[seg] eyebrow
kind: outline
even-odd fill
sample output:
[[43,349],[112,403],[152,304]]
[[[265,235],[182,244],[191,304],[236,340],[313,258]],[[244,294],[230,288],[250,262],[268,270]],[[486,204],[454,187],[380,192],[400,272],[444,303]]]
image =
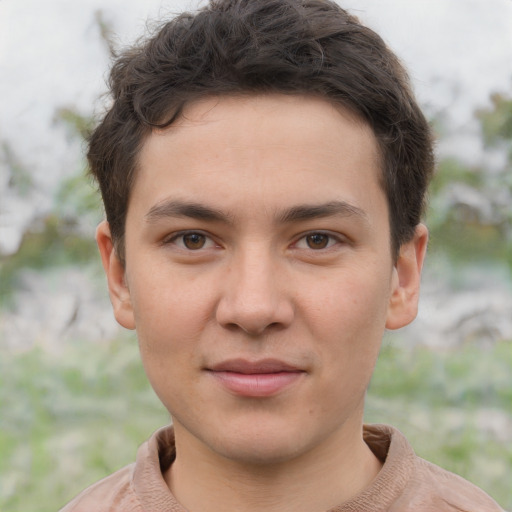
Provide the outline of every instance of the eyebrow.
[[344,201],[331,201],[331,202],[315,205],[299,205],[286,210],[278,216],[278,222],[287,223],[298,221],[312,220],[314,219],[335,216],[347,217],[354,216],[358,217],[367,222],[368,222],[368,217],[365,211],[351,204]]
[[206,221],[215,222],[213,221],[228,223],[231,221],[231,216],[219,210],[197,203],[178,200],[164,200],[151,208],[145,216],[146,220],[151,223],[170,217],[186,217]]
[[[145,216],[147,222],[154,223],[166,218],[173,217],[183,217],[212,222],[232,223],[233,216],[222,211],[199,203],[171,199],[165,200],[153,206]],[[276,217],[276,223],[289,223],[333,216],[349,217],[354,216],[368,222],[368,217],[365,211],[351,204],[344,201],[332,201],[327,203],[298,205],[285,210],[279,213]]]

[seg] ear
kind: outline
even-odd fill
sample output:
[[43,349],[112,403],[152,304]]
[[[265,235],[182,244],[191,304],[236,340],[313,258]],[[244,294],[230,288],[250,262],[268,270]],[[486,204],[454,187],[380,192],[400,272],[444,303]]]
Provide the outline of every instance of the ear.
[[425,225],[419,224],[416,228],[415,233],[412,239],[401,246],[399,256],[395,266],[393,280],[393,288],[389,303],[386,324],[386,329],[397,329],[405,326],[412,322],[417,316],[421,273],[425,256],[428,240],[428,231]]
[[135,324],[134,315],[129,288],[126,283],[125,268],[123,264],[116,253],[112,239],[109,225],[107,221],[103,221],[98,226],[96,232],[96,241],[100,252],[103,265],[107,278],[110,299],[112,304],[115,318],[119,324],[128,329],[135,329]]

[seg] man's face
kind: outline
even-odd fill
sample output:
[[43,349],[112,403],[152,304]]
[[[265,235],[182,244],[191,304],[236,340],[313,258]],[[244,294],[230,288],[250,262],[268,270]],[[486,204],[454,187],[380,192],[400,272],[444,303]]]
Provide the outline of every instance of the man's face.
[[108,244],[108,227],[100,228],[99,241],[107,267],[116,317],[123,326],[137,329],[143,363],[151,384],[173,417],[177,439],[235,460],[253,462],[290,460],[360,429],[365,392],[373,370],[385,326],[395,328],[411,321],[416,307],[403,300],[409,274],[422,265],[413,240],[407,272],[401,277],[401,258],[396,266],[392,261],[387,201],[379,182],[380,164],[374,135],[367,125],[323,100],[308,97],[270,96],[213,98],[189,105],[180,121],[167,130],[154,132],[144,144],[126,218],[126,266],[123,270]]

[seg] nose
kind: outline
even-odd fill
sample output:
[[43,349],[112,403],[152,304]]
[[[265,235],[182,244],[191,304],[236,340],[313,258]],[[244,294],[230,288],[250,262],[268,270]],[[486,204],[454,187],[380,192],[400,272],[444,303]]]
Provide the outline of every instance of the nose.
[[216,317],[219,324],[226,328],[233,329],[240,329],[246,333],[255,336],[261,335],[271,330],[277,330],[286,328],[292,323],[294,315],[293,302],[287,288],[286,277],[272,257],[263,251],[249,251],[239,257],[232,260],[227,270],[224,282],[222,295],[217,305]]

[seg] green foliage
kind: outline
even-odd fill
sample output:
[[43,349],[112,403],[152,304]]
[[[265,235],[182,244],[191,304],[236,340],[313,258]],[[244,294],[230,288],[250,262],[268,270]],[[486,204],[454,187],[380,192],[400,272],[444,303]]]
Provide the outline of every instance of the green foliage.
[[486,176],[483,170],[469,168],[459,161],[452,158],[448,158],[440,162],[438,169],[432,181],[430,189],[430,201],[427,222],[430,232],[430,245],[433,251],[441,251],[447,254],[455,263],[473,264],[477,262],[492,260],[496,261],[503,260],[507,250],[507,245],[498,226],[480,224],[476,218],[473,222],[446,200],[445,191],[455,184],[462,184],[480,191],[484,188]]
[[21,354],[8,354],[0,360],[0,496],[0,511],[36,510],[41,512],[57,510],[76,493],[98,479],[133,461],[138,446],[155,429],[169,422],[167,414],[151,390],[142,370],[135,341],[126,337],[110,345],[76,343],[64,348],[60,354],[50,354],[37,349]]
[[[0,262],[0,308],[10,305],[22,271],[26,268],[42,270],[70,264],[78,265],[89,264],[93,261],[97,263],[97,252],[94,240],[94,229],[102,217],[101,200],[98,193],[81,171],[63,180],[55,194],[53,210],[37,222],[24,234],[20,248],[16,254],[3,258]],[[30,175],[13,155],[8,145],[3,144],[2,148],[10,166],[12,186],[21,193],[28,194],[32,187]],[[80,115],[71,109],[61,109],[57,114],[58,118],[64,121],[70,128],[73,136],[84,136],[91,127],[91,120]]]
[[512,508],[509,479],[512,469],[512,434],[510,430],[512,423],[512,373],[510,369],[512,358],[512,342],[503,342],[487,350],[472,345],[448,352],[435,352],[426,348],[400,349],[393,345],[384,346],[371,383],[367,402],[366,421],[390,423],[402,430],[420,456],[447,469],[463,476],[484,489],[506,508]]
[[[427,219],[431,234],[431,245],[435,250],[446,253],[456,265],[471,265],[483,263],[506,266],[512,271],[512,209],[504,198],[507,194],[512,198],[512,99],[496,94],[492,96],[492,109],[476,111],[476,115],[480,123],[485,144],[490,148],[498,146],[508,154],[508,161],[501,170],[490,172],[486,169],[468,167],[456,159],[448,158],[441,161],[430,188],[430,206]],[[481,219],[481,214],[475,206],[453,203],[449,198],[449,192],[455,185],[466,187],[467,193],[474,196],[480,195],[487,211],[487,217]],[[489,208],[493,214],[488,213]]]
[[[80,219],[83,215],[99,218],[99,214],[102,210],[100,197],[97,191],[85,176],[85,169],[81,169],[80,171],[63,180],[55,196],[56,208],[56,213],[61,215],[67,218],[71,217]],[[55,111],[54,118],[55,122],[64,124],[67,128],[71,137],[83,140],[87,140],[94,126],[94,121],[92,117],[80,114],[76,109],[69,107],[61,107]]]
[[5,258],[0,264],[0,281],[2,285],[0,289],[0,306],[8,305],[16,288],[21,271],[25,268],[36,269],[43,269],[72,264],[88,264],[97,260],[97,250],[93,238],[78,234],[74,231],[74,224],[65,222],[65,220],[53,214],[48,216],[39,229],[35,228],[24,235],[20,248],[15,255]]
[[0,146],[0,160],[2,160],[6,163],[10,173],[9,186],[21,197],[27,197],[30,192],[33,188],[33,182],[30,173],[21,162],[15,154],[9,143],[3,140]]
[[54,210],[56,215],[69,224],[73,223],[76,225],[88,225],[91,236],[94,228],[102,218],[102,206],[100,196],[98,192],[88,179],[81,173],[63,180],[55,196],[55,203]]
[[[477,117],[480,118],[484,140],[489,146],[494,146],[501,142],[506,141],[509,145],[512,141],[512,98],[499,94],[492,94],[491,99],[492,105],[491,109],[482,109],[477,112]],[[512,152],[510,156],[512,160]]]
[[432,249],[429,258],[433,258],[433,253],[442,252],[448,255],[454,264],[467,266],[482,265],[506,265],[510,256],[511,244],[504,236],[499,226],[472,224],[446,219],[440,223],[427,221],[430,231],[430,245]]
[[423,347],[405,350],[391,344],[384,345],[372,382],[370,393],[376,397],[390,398],[402,395],[407,389],[407,398],[416,403],[422,403],[430,408],[441,406],[450,407],[482,405],[499,408],[512,404],[512,374],[510,367],[512,360],[512,342],[501,342],[491,349],[482,349],[475,345],[471,345],[445,352],[439,352]]
[[429,192],[432,197],[437,196],[446,186],[455,182],[464,183],[473,187],[478,188],[482,186],[485,179],[485,176],[482,170],[469,168],[458,160],[452,157],[448,157],[440,162],[430,186]]
[[69,107],[61,107],[56,110],[54,116],[54,121],[58,123],[61,122],[68,128],[71,137],[75,137],[77,136],[82,139],[87,139],[94,126],[94,122],[91,116],[80,114],[75,108]]

